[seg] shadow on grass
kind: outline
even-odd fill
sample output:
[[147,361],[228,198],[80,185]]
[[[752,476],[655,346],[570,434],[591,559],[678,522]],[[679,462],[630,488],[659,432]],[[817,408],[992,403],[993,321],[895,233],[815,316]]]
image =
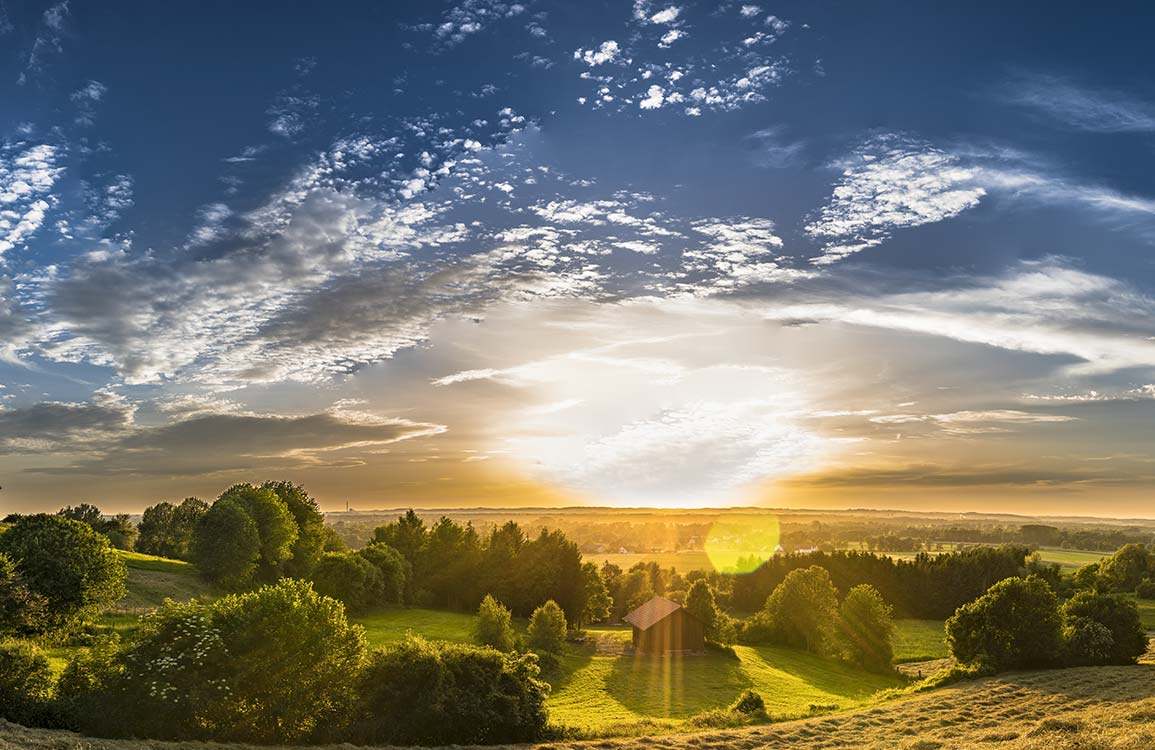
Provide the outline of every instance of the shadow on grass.
[[684,719],[703,711],[729,705],[742,690],[753,686],[751,679],[745,674],[739,661],[727,655],[711,653],[700,655],[666,656],[631,655],[617,658],[607,681],[607,691],[613,698],[638,715],[656,718]]

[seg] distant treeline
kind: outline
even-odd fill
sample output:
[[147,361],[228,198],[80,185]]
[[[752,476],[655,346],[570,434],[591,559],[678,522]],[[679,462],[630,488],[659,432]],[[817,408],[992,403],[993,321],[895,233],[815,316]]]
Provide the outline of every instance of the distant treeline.
[[864,583],[873,586],[900,616],[924,619],[944,619],[952,615],[958,607],[980,596],[995,582],[1024,573],[1031,550],[1025,544],[975,547],[938,555],[920,554],[911,559],[896,560],[888,556],[856,551],[819,552],[775,556],[748,574],[728,575],[731,605],[738,611],[754,612],[763,607],[768,597],[791,571],[817,565],[827,570],[835,587],[844,592]]

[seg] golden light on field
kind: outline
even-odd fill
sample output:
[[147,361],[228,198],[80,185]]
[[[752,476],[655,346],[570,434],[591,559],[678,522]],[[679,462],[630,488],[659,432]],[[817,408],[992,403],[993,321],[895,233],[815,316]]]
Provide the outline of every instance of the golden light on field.
[[712,525],[704,543],[704,549],[715,570],[742,573],[750,573],[775,554],[780,540],[780,526],[778,516],[772,513],[760,514],[729,514],[719,518]]

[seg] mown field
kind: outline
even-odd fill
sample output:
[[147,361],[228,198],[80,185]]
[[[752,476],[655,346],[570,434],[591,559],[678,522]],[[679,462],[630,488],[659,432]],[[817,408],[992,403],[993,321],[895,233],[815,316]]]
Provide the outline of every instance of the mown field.
[[[1129,667],[1094,667],[1010,674],[957,685],[930,692],[900,696],[891,701],[840,713],[742,729],[611,739],[546,743],[536,746],[542,750],[720,750],[832,750],[839,748],[869,750],[1147,750],[1155,746],[1155,666],[1149,664]],[[0,750],[248,750],[247,746],[124,740],[99,740],[57,731],[27,729],[0,721]]]

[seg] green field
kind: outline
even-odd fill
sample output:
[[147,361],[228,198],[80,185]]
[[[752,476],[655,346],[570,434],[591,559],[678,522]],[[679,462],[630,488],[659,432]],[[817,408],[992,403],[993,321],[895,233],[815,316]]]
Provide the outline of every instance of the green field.
[[186,601],[210,592],[210,588],[197,573],[194,566],[186,562],[126,551],[118,550],[128,569],[127,585],[128,595],[117,603],[115,608],[118,612],[141,613],[159,606],[167,599]]
[[1096,563],[1109,555],[1108,553],[1052,548],[1039,548],[1039,554],[1043,561],[1049,563],[1058,563],[1061,567],[1073,570],[1091,564]]
[[676,552],[637,553],[593,553],[583,554],[584,560],[596,562],[600,567],[605,562],[609,562],[627,570],[638,562],[645,562],[656,561],[662,569],[673,568],[682,574],[697,570],[714,570],[713,566],[704,550],[699,549]]
[[557,674],[547,676],[554,688],[547,703],[554,723],[595,734],[618,733],[653,727],[675,727],[698,713],[728,705],[741,692],[750,687],[761,694],[773,719],[800,717],[818,711],[836,710],[862,703],[879,691],[902,684],[899,678],[865,673],[842,664],[790,649],[761,646],[734,646],[734,656],[713,650],[701,655],[661,657],[605,653],[607,644],[628,642],[630,634],[628,627],[590,628],[591,643],[568,647]]
[[470,642],[472,625],[476,617],[471,614],[421,609],[390,608],[350,619],[365,628],[367,639],[371,647],[383,646],[402,640],[411,632],[429,639],[457,642]]
[[941,658],[948,656],[944,633],[944,621],[938,620],[899,619],[895,621],[894,655],[897,662],[905,662],[924,661]]

